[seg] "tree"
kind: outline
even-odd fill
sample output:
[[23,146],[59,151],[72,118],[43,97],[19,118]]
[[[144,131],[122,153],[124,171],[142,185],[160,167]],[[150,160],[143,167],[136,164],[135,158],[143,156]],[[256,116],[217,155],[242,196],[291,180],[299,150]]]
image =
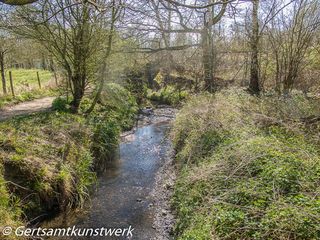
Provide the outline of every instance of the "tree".
[[319,2],[315,0],[297,0],[289,9],[281,10],[280,14],[276,17],[268,27],[268,35],[275,61],[276,69],[275,74],[276,84],[276,88],[279,93],[288,94],[291,90],[298,79],[304,64],[306,55],[312,44],[320,25],[320,15],[319,8],[320,10]]
[[[222,18],[226,11],[228,5],[234,1],[225,0],[219,1],[212,0],[204,1],[202,5],[197,4],[197,0],[192,4],[185,4],[185,1],[159,0],[153,0],[151,4],[143,2],[137,8],[137,4],[133,1],[131,9],[142,14],[145,14],[145,18],[140,18],[130,24],[135,24],[135,28],[140,29],[140,32],[145,31],[147,36],[152,30],[160,35],[159,45],[157,48],[153,47],[144,47],[143,49],[152,52],[180,50],[195,47],[200,47],[202,52],[202,58],[203,72],[205,84],[205,88],[209,91],[215,91],[216,87],[214,81],[214,62],[215,56],[213,42],[213,34],[212,29]],[[172,46],[170,41],[168,41],[168,34],[184,34],[197,35],[200,39],[199,41],[184,45],[178,46]],[[141,8],[146,10],[141,12]],[[145,26],[149,26],[147,30]],[[171,21],[175,24],[170,23]],[[170,24],[165,24],[169,22]]]
[[96,94],[90,107],[87,111],[86,113],[88,114],[92,112],[102,93],[105,81],[105,77],[107,73],[107,61],[109,58],[112,52],[113,39],[115,34],[115,25],[120,15],[121,6],[116,4],[115,0],[112,0],[111,11],[111,16],[110,29],[108,34],[107,43],[106,49],[103,57],[103,61],[100,70],[99,74],[100,82]]
[[71,91],[73,98],[71,103],[71,107],[74,112],[77,112],[82,98],[83,98],[86,88],[89,87],[90,83],[94,82],[95,74],[99,65],[98,60],[103,49],[107,32],[103,27],[102,22],[107,20],[107,12],[100,12],[93,8],[87,3],[75,3],[70,0],[56,0],[52,1],[45,0],[38,1],[36,5],[17,9],[13,14],[13,21],[18,24],[11,26],[10,29],[16,33],[25,37],[36,40],[43,45],[56,60],[65,71],[67,81],[68,91]]
[[258,16],[259,6],[259,0],[252,0],[253,9],[252,10],[252,29],[250,39],[251,55],[250,76],[249,91],[255,94],[259,94],[261,90],[259,76],[259,56],[258,58],[259,52],[259,20]]

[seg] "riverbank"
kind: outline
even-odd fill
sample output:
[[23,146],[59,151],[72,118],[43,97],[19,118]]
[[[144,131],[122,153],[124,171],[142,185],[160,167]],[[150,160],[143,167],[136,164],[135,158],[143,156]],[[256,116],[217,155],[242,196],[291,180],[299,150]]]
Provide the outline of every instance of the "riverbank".
[[[0,201],[0,226],[14,226],[39,222],[52,213],[63,212],[75,207],[81,207],[88,198],[90,187],[96,183],[97,173],[105,168],[105,163],[112,158],[117,147],[121,130],[130,128],[134,124],[137,106],[130,94],[121,87],[115,84],[108,85],[115,97],[110,92],[107,99],[103,98],[89,118],[80,113],[86,109],[91,102],[84,100],[79,114],[66,113],[63,105],[66,101],[62,100],[53,101],[57,111],[33,114],[28,116],[20,116],[0,123],[0,163],[1,168],[0,181],[1,196]],[[121,95],[121,101],[117,98]]]
[[175,239],[304,239],[319,239],[320,212],[319,183],[320,155],[319,149],[320,139],[319,133],[320,123],[315,116],[320,116],[319,101],[314,99],[309,99],[298,93],[283,97],[273,95],[256,97],[240,90],[230,89],[213,94],[203,94],[192,98],[182,109],[178,114],[171,134],[176,152],[176,164],[179,170],[174,190],[173,204],[177,213],[177,223],[175,227]]

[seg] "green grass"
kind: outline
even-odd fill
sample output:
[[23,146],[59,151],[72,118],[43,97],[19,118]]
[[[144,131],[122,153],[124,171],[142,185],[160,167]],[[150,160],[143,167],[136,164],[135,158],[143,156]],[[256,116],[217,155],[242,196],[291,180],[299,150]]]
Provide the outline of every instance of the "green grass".
[[10,92],[9,81],[9,71],[11,71],[14,85],[17,89],[21,89],[19,88],[25,89],[38,87],[37,72],[39,72],[39,75],[42,86],[44,86],[52,79],[53,75],[50,71],[39,69],[7,69],[6,72],[6,76],[8,92]]
[[[113,84],[107,86],[108,92],[104,93],[94,112],[89,117],[81,114],[71,114],[63,105],[67,103],[61,99],[55,101],[55,107],[59,106],[58,111],[18,117],[0,123],[0,221],[0,226],[10,225],[31,219],[49,211],[64,211],[74,207],[81,207],[89,196],[89,189],[96,180],[96,174],[113,155],[117,147],[121,129],[127,129],[134,121],[134,117],[137,110],[137,105],[128,91],[118,85]],[[91,103],[89,99],[85,99],[81,105],[81,110],[86,110]],[[7,181],[13,182],[21,187],[13,188]],[[29,217],[25,220],[23,216]],[[122,101],[118,102],[120,97]],[[25,191],[22,189],[30,189]]]
[[[0,109],[6,106],[16,104],[21,102],[28,101],[39,98],[47,96],[53,96],[57,95],[55,88],[55,83],[50,83],[54,80],[52,79],[53,75],[50,71],[35,69],[8,69],[6,72],[7,90],[8,94],[4,96],[1,90],[0,99]],[[9,71],[12,71],[13,81],[14,87],[15,97],[12,96],[10,87],[9,76]],[[37,76],[36,74],[38,70],[41,81],[42,88],[40,90],[38,83]]]
[[[87,193],[85,189],[92,183],[95,177],[95,173],[90,173],[90,165],[94,163],[90,152],[92,128],[85,127],[86,120],[80,116],[64,113],[54,113],[44,113],[33,115],[26,117],[19,117],[0,124],[0,144],[2,147],[0,153],[0,161],[4,168],[7,174],[5,174],[10,180],[32,191],[34,195],[21,205],[22,209],[29,215],[40,214],[42,211],[51,210],[55,204],[62,208],[76,204],[82,204],[83,200],[79,201]],[[18,191],[18,197],[23,199],[25,192]],[[65,176],[66,168],[69,175]]]
[[311,125],[303,124],[300,119],[307,116],[320,115],[318,106],[319,102],[306,99],[301,95],[294,95],[288,98],[280,98],[273,96],[256,98],[241,91],[229,90],[212,95],[203,95],[195,97],[186,104],[177,117],[172,133],[174,145],[177,152],[177,163],[179,167],[179,175],[174,194],[173,203],[177,213],[178,220],[175,231],[177,239],[319,239],[320,235],[320,184],[319,180],[320,164],[319,138],[318,134],[319,124]]
[[[22,225],[21,218],[21,211],[19,207],[20,204],[18,199],[12,196],[9,192],[7,187],[6,186],[5,181],[2,176],[2,174],[0,174],[0,217],[1,215],[0,222],[0,230],[2,233],[2,227],[9,226],[10,226],[15,229],[15,228],[20,226]],[[14,236],[9,236],[8,235],[7,240],[16,239],[16,237]],[[0,239],[1,237],[1,232],[0,234]]]

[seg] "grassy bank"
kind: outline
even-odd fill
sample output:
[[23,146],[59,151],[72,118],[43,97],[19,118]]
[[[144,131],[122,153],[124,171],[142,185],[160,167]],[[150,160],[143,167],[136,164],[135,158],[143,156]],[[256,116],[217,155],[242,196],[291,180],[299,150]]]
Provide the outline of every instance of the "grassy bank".
[[273,96],[253,97],[241,91],[228,90],[212,95],[203,95],[195,97],[188,102],[177,116],[172,133],[174,145],[177,152],[176,159],[179,169],[179,176],[176,184],[173,202],[177,212],[178,221],[175,231],[177,239],[300,239],[320,239],[320,200],[319,196],[320,184],[319,179],[320,167],[319,132],[320,124],[306,116],[319,116],[319,102],[305,99],[302,95],[296,94],[286,98],[280,98]]
[[[126,90],[117,85],[108,85],[108,98],[103,97],[92,114],[86,117],[82,114],[70,114],[63,105],[67,102],[62,99],[54,101],[55,108],[60,107],[57,111],[16,118],[0,123],[0,164],[1,168],[0,181],[0,211],[1,217],[0,226],[13,226],[43,214],[54,211],[64,211],[72,207],[82,206],[89,194],[89,188],[96,182],[97,171],[104,167],[105,162],[111,158],[115,149],[117,148],[120,131],[131,126],[137,109],[135,101]],[[80,109],[84,112],[90,104],[90,101],[85,99]],[[114,100],[122,93],[123,102]]]

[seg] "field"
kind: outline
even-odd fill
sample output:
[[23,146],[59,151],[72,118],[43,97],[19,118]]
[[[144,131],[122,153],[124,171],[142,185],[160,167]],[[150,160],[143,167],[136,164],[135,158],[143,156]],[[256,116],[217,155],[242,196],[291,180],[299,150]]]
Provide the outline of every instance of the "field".
[[[1,88],[0,99],[0,109],[8,105],[15,104],[21,102],[30,100],[44,96],[49,96],[55,94],[53,90],[56,87],[55,82],[53,75],[50,71],[37,69],[9,69],[6,71],[7,91],[8,95],[4,96],[2,90],[2,81],[0,84]],[[12,71],[12,76],[14,89],[15,97],[12,96],[10,85],[9,76],[9,71]],[[39,87],[37,76],[37,71],[39,74],[41,85],[41,90]]]
[[11,71],[13,80],[14,88],[16,92],[29,91],[36,88],[39,88],[37,77],[37,72],[39,72],[40,81],[42,86],[47,86],[50,81],[53,77],[53,75],[50,71],[37,69],[8,69],[6,72],[7,88],[8,92],[10,91],[9,76],[9,71]]

